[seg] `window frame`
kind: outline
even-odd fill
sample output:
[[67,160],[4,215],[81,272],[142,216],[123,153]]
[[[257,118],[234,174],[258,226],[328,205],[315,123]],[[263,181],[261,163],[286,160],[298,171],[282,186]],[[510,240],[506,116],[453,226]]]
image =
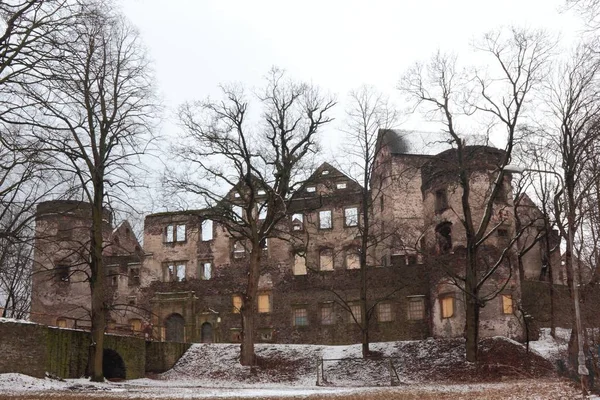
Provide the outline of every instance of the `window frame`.
[[[294,276],[306,276],[308,271],[307,272],[306,260],[306,256],[305,252],[296,251],[294,254],[293,266],[292,267],[292,272]],[[300,258],[304,260],[303,264],[304,265],[299,267],[297,260]],[[298,273],[299,269],[300,267],[300,271],[303,271],[303,273]]]
[[[293,213],[290,219],[291,229],[292,232],[303,232],[304,230],[304,214],[302,213]],[[298,224],[295,224],[294,219],[295,216],[301,216],[300,223]],[[297,226],[299,225],[299,229],[296,229],[296,225]]]
[[[268,314],[272,313],[273,304],[272,303],[272,293],[270,292],[259,292],[257,296],[257,313],[260,314]],[[265,297],[266,296],[267,298],[268,310],[265,311],[264,307],[261,312],[260,301],[261,297]]]
[[[232,312],[233,314],[237,314],[241,313],[241,309],[243,305],[243,299],[242,295],[238,294],[233,294],[232,297]],[[235,301],[239,299],[239,307],[235,307],[237,306],[237,301]]]
[[[319,307],[319,317],[320,325],[328,326],[330,325],[334,325],[334,311],[333,302],[328,302],[324,303],[321,303]],[[323,312],[324,310],[328,310],[329,314],[327,319],[324,318]]]
[[[348,228],[353,227],[357,227],[359,224],[359,211],[357,206],[352,206],[354,207],[345,207],[344,210],[344,227]],[[352,223],[348,223],[349,217],[347,213],[350,210],[355,210],[355,219]]]
[[[292,313],[293,317],[292,319],[292,323],[294,327],[305,327],[309,325],[308,316],[308,309],[306,305],[295,305],[291,308],[293,308]],[[301,316],[297,315],[297,312],[303,312],[305,316]],[[297,318],[303,318],[303,323],[298,323],[299,319]]]
[[[421,321],[425,319],[425,295],[416,295],[414,296],[407,296],[408,301],[407,304],[407,321]],[[411,304],[419,304],[420,310],[416,310],[411,308]],[[420,312],[420,318],[415,318],[414,314],[415,310]]]
[[[346,270],[360,270],[361,267],[360,262],[360,255],[358,251],[359,250],[354,248],[350,248],[346,250],[346,251],[344,259],[345,267]],[[356,257],[356,263],[357,261],[356,267],[350,267],[349,258],[351,258],[352,257]]]
[[[456,303],[455,295],[452,293],[447,293],[439,296],[440,310],[440,316],[442,320],[447,319],[453,318],[456,314],[456,308],[455,301]],[[450,300],[451,305],[452,307],[450,315],[445,315],[444,310],[444,300]]]
[[[504,293],[500,295],[501,299],[501,310],[503,315],[512,315],[514,312],[514,300],[512,294],[508,293]],[[507,312],[507,306],[510,307],[510,312]],[[511,301],[508,303],[506,302],[507,299]]]
[[[319,210],[318,213],[318,226],[319,230],[332,230],[333,228],[333,210],[329,209],[325,210]],[[321,213],[322,214],[323,213],[329,213],[329,226],[325,227],[324,228],[322,223],[323,221]]]
[[[202,221],[201,226],[201,241],[206,242],[214,240],[214,221],[210,219],[206,219]],[[208,232],[210,232],[210,235],[208,235]]]
[[[394,321],[394,317],[392,303],[388,301],[384,301],[377,304],[377,321],[381,323],[389,323]],[[389,307],[385,314],[387,314],[389,318],[387,319],[382,318],[382,307],[385,306]]]
[[[362,323],[363,321],[363,317],[362,315],[360,302],[356,302],[348,304],[350,311],[348,311],[348,323]],[[357,310],[357,312],[354,311]]]
[[[335,261],[334,252],[333,248],[332,248],[324,247],[326,248],[321,248],[319,251],[319,271],[333,271],[335,268]],[[327,269],[322,268],[324,264],[322,261],[323,256],[325,252],[329,253],[330,258],[331,262],[331,267]]]

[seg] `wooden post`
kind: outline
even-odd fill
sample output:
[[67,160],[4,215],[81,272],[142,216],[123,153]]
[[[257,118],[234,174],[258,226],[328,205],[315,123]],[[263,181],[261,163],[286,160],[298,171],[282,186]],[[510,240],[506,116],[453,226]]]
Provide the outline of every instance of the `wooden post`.
[[319,369],[322,364],[321,358],[317,358],[316,363],[316,374],[317,376],[316,385],[319,386],[321,385],[320,374]]
[[390,376],[390,386],[394,386],[393,375],[392,359],[390,357],[388,360],[388,368]]

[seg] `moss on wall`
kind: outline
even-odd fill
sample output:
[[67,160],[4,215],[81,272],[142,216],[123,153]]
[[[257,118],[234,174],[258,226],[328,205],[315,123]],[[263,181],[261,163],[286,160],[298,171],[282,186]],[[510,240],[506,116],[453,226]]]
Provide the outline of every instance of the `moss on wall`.
[[172,368],[185,352],[189,349],[190,345],[186,343],[164,342],[146,342],[146,347],[145,351],[146,357],[146,364],[145,366],[146,372],[159,373],[164,372]]

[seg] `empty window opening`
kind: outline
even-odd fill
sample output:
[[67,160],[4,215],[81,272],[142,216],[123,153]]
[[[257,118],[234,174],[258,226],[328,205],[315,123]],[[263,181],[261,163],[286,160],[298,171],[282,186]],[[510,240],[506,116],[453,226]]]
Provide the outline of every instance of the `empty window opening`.
[[202,241],[208,241],[213,240],[213,221],[208,219],[202,222],[201,232],[202,236]]
[[308,324],[308,316],[306,307],[295,307],[293,311],[294,315],[294,321],[293,319],[294,326],[307,326]]
[[294,256],[294,263],[293,274],[296,275],[306,275],[307,273],[306,263],[306,259],[303,253],[296,253]]
[[233,207],[232,205],[232,211],[234,220],[239,222],[243,220],[243,210],[241,206],[234,205]]
[[180,282],[185,281],[186,277],[186,264],[181,262],[182,263],[171,263],[166,265],[165,272],[165,281],[170,282]]
[[345,189],[347,188],[347,184],[344,182],[340,183],[337,183],[336,186],[337,189]]
[[333,253],[333,249],[323,249],[320,251],[319,258],[319,266],[321,271],[330,271],[334,269]]
[[308,193],[312,193],[316,192],[316,187],[314,186],[308,186],[306,189],[306,190]]
[[436,213],[440,213],[447,209],[448,209],[447,191],[444,187],[444,189],[439,189],[435,191],[435,211]]
[[181,242],[186,242],[186,224],[171,224],[165,227],[165,237],[164,239],[166,243]]
[[267,216],[268,210],[268,206],[266,202],[262,203],[260,203],[257,205],[258,209],[258,219],[261,220],[265,220]]
[[330,210],[324,210],[319,212],[319,228],[322,229],[331,229],[332,227],[332,211]]
[[297,213],[293,214],[291,219],[292,225],[292,230],[295,231],[302,231],[304,228],[304,215],[300,213]]
[[140,270],[137,266],[136,268],[131,268],[129,269],[128,280],[128,286],[139,286],[140,284]]
[[204,280],[210,280],[212,277],[212,263],[210,262],[205,262],[200,265],[202,265],[202,269],[201,278]]
[[507,238],[509,236],[508,229],[502,228],[498,228],[497,231],[497,236],[503,238]]
[[328,175],[330,171],[328,170],[323,170],[321,173],[321,175]]
[[439,252],[442,254],[447,254],[451,252],[452,248],[452,222],[443,222],[436,227],[436,237],[438,245]]
[[346,255],[346,268],[349,269],[360,269],[360,257],[356,250],[350,250]]
[[344,211],[345,220],[344,218],[345,226],[350,227],[354,227],[358,225],[358,210],[355,206],[351,208],[346,208]]
[[59,264],[55,266],[55,280],[59,283],[66,283],[70,282],[70,265]]

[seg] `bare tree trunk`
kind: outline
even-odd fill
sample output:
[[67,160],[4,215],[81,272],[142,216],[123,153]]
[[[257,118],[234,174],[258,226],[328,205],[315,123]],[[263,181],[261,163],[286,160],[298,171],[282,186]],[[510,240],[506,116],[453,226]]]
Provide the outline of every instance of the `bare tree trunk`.
[[466,359],[470,362],[476,362],[478,359],[478,346],[479,309],[477,282],[476,269],[476,253],[473,249],[469,247],[467,257],[467,274],[465,282],[466,304],[466,321],[465,326],[466,348]]
[[258,283],[260,275],[261,249],[259,244],[253,244],[250,258],[250,262],[248,278],[247,290],[243,305],[241,312],[242,316],[242,341],[240,354],[240,363],[245,366],[250,366],[255,365],[256,361],[254,346],[255,324],[255,313],[258,290]]
[[102,233],[103,225],[103,204],[104,192],[103,177],[98,179],[95,185],[94,198],[94,203],[92,206],[92,226],[90,250],[91,263],[90,264],[91,274],[90,285],[92,301],[91,306],[91,330],[93,355],[93,359],[91,373],[91,380],[99,382],[104,380],[102,364],[103,360],[103,345],[106,315],[105,317],[105,300],[104,296],[105,286],[105,280],[102,255],[103,245],[103,237]]

